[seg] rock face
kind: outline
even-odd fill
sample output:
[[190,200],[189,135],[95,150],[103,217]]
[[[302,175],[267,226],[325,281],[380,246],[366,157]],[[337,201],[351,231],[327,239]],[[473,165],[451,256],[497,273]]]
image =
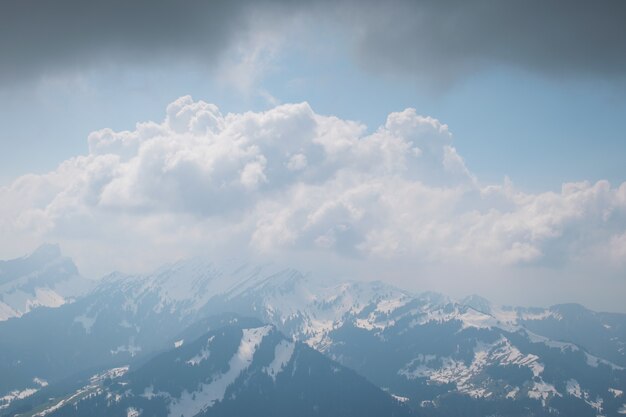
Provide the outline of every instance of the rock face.
[[59,247],[55,245],[43,245],[30,255],[21,258],[5,261],[0,261],[0,321],[21,316],[38,307],[58,307],[72,301],[77,297],[85,294],[91,288],[91,283],[80,276],[76,267],[71,259],[62,256]]

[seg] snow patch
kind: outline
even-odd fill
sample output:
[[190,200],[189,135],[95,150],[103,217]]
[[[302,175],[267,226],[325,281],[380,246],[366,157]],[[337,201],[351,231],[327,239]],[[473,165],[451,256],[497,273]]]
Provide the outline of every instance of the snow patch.
[[116,355],[122,353],[128,353],[133,357],[143,349],[139,346],[135,345],[131,337],[131,340],[128,345],[121,345],[116,348],[117,349],[110,350],[111,355]]
[[33,417],[43,417],[63,407],[76,399],[80,398],[86,394],[98,389],[99,385],[108,378],[112,379],[122,377],[130,368],[127,366],[110,369],[102,373],[93,375],[90,379],[90,384],[78,390],[70,396],[61,400],[52,406],[41,411],[34,415]]
[[535,312],[524,311],[519,313],[519,320],[527,321],[534,320],[544,320],[549,318],[553,318],[558,321],[562,320],[562,316],[559,313],[546,309]]
[[200,353],[198,354],[186,361],[186,363],[192,366],[194,366],[198,365],[205,360],[209,358],[210,354],[210,345],[214,338],[214,336],[212,336],[208,338],[207,343]]
[[579,347],[572,343],[556,341],[540,335],[534,333],[530,331],[525,329],[524,331],[529,339],[533,343],[542,343],[551,348],[559,349],[562,351],[570,350],[571,351],[579,351]]
[[443,323],[456,320],[460,322],[463,330],[471,328],[485,329],[498,328],[507,331],[513,332],[519,329],[516,325],[501,321],[497,318],[489,314],[477,310],[469,306],[455,305],[451,308],[448,306],[441,306],[433,309],[433,306],[427,304],[419,311],[414,312],[414,314],[420,313],[420,316],[416,318],[410,323],[410,327],[427,324],[431,322],[439,323]]
[[21,313],[20,313],[5,303],[1,301],[0,302],[0,321],[4,321],[9,319],[9,318],[22,316],[21,315]]
[[603,400],[601,397],[597,397],[595,398],[597,399],[593,400],[586,399],[587,404],[588,404],[594,408],[598,413],[601,413],[603,409]]
[[586,360],[587,364],[593,367],[597,367],[601,364],[606,365],[613,369],[614,370],[624,370],[624,368],[613,363],[607,360],[599,358],[590,354],[585,352],[586,356]]
[[16,390],[12,391],[0,398],[0,410],[8,407],[13,401],[23,399],[28,397],[36,393],[39,390],[35,388],[27,388],[23,390]]
[[9,318],[20,317],[34,309],[40,307],[45,307],[56,308],[68,302],[64,297],[51,288],[39,287],[34,289],[33,293],[23,291],[22,289],[13,289],[9,292],[0,291],[2,295],[2,301],[0,301],[0,321],[8,320]]
[[407,304],[410,299],[407,297],[402,297],[398,298],[384,299],[378,303],[375,311],[381,313],[388,314],[397,309]]
[[478,311],[472,308],[467,308],[467,310],[458,316],[458,320],[462,322],[463,329],[472,328],[484,328],[488,329],[494,327],[499,327],[500,324],[497,319],[492,316]]
[[462,361],[447,357],[437,358],[433,355],[419,355],[399,370],[398,374],[403,375],[408,379],[414,379],[420,377],[426,378],[430,381],[439,384],[454,383],[458,391],[476,398],[480,397],[485,398],[491,396],[489,378],[485,378],[485,367],[492,365],[517,365],[529,368],[535,377],[539,377],[545,368],[538,361],[538,356],[531,354],[523,354],[507,340],[503,337],[492,344],[477,342],[474,348],[474,356],[472,362],[468,365]]
[[571,379],[567,381],[566,388],[567,393],[578,398],[582,398],[583,394],[579,384],[576,380],[572,379]]
[[420,377],[429,377],[435,370],[431,367],[436,365],[435,362],[437,356],[429,354],[419,354],[416,358],[411,361],[403,368],[397,373],[404,376],[408,379],[414,379]]
[[534,381],[533,386],[528,392],[528,397],[534,399],[541,400],[543,407],[545,407],[549,399],[555,396],[563,397],[556,389],[553,385],[547,383],[542,380],[538,381]]
[[282,340],[275,346],[274,353],[274,360],[267,366],[262,370],[271,377],[275,381],[277,376],[284,368],[290,361],[294,351],[295,343],[286,340]]
[[225,373],[220,375],[214,376],[211,382],[207,384],[202,384],[197,391],[191,392],[183,391],[180,398],[172,400],[169,407],[169,417],[178,417],[182,415],[189,416],[194,416],[211,407],[218,401],[222,400],[227,388],[232,384],[243,371],[249,367],[252,362],[254,354],[265,336],[272,330],[271,326],[258,327],[260,328],[244,329],[241,341],[237,351],[229,362],[229,370]]
[[139,417],[141,413],[141,410],[139,410],[133,407],[129,407],[126,411],[126,417]]
[[399,402],[402,403],[408,402],[410,399],[407,397],[400,396],[393,394],[390,395]]
[[602,412],[603,399],[598,396],[595,400],[591,400],[588,391],[582,390],[578,382],[574,378],[567,381],[566,389],[567,393],[575,397],[579,398],[583,400],[592,407],[599,413]]
[[519,387],[515,387],[515,388],[507,393],[506,396],[507,399],[515,399],[517,396],[520,390]]
[[48,382],[46,380],[36,377],[33,379],[33,383],[34,382],[40,386],[40,387],[44,387],[48,386]]
[[93,375],[90,379],[91,384],[101,382],[108,378],[113,379],[118,378],[122,376],[128,372],[129,366],[120,367],[112,368],[102,373]]

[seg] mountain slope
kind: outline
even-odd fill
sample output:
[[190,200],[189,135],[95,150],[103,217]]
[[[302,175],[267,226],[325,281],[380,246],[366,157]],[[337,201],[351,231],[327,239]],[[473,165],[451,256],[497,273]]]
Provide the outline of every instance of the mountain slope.
[[247,415],[270,416],[409,416],[412,412],[396,400],[353,372],[333,362],[307,346],[287,339],[271,326],[243,327],[234,325],[212,331],[189,343],[180,342],[179,347],[159,355],[144,365],[118,378],[106,380],[100,385],[92,383],[89,394],[84,387],[80,394],[55,403],[32,414],[47,415],[52,417],[75,416],[144,415],[149,416],[240,416]]
[[522,327],[511,327],[466,306],[444,305],[439,312],[431,305],[426,312],[419,313],[414,305],[406,305],[407,310],[387,313],[367,326],[357,317],[329,333],[326,354],[363,375],[378,385],[406,398],[413,407],[422,409],[425,414],[454,416],[509,415],[554,415],[577,416],[616,415],[623,405],[622,393],[626,388],[626,372],[624,368],[590,354],[576,344],[555,341],[535,334]]
[[77,297],[83,295],[90,289],[92,284],[88,281],[80,277],[76,267],[70,259],[62,256],[59,247],[55,245],[42,245],[33,253],[24,257],[6,261],[0,261],[0,321],[21,316],[38,307],[57,307],[72,301]]

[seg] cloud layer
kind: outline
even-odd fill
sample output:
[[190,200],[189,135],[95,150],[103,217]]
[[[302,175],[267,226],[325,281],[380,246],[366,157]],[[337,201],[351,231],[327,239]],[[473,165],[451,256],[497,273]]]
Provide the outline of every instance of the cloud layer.
[[39,77],[86,70],[98,66],[110,67],[151,64],[167,65],[173,63],[195,64],[210,67],[219,62],[226,51],[265,27],[279,30],[278,18],[292,15],[294,7],[289,1],[275,0],[266,1],[261,5],[251,1],[216,1],[188,0],[184,2],[139,0],[129,2],[121,0],[88,3],[78,0],[63,0],[53,3],[36,0],[9,0],[0,3],[0,54],[4,57],[0,63],[0,84],[7,84]]
[[575,76],[590,76],[606,79],[623,79],[626,74],[626,26],[622,24],[626,16],[626,3],[618,0],[605,0],[594,3],[582,0],[573,0],[564,4],[552,1],[536,0],[505,2],[494,0],[465,1],[461,0],[445,1],[397,1],[392,8],[380,3],[371,3],[366,7],[350,8],[350,13],[359,17],[354,20],[359,22],[355,37],[358,54],[365,67],[393,73],[401,72],[444,84],[452,82],[482,70],[496,69],[505,66],[559,78]]
[[509,66],[560,77],[564,75],[586,75],[623,78],[626,71],[626,4],[619,0],[604,0],[597,2],[573,0],[563,4],[554,1],[532,0],[505,3],[492,0],[465,1],[399,0],[385,3],[366,1],[315,2],[273,0],[261,1],[212,1],[190,0],[183,2],[136,0],[131,2],[118,0],[85,3],[79,0],[64,0],[53,2],[30,0],[4,0],[0,5],[0,83],[8,83],[64,71],[80,70],[98,65],[159,64],[175,62],[195,63],[213,67],[238,42],[257,33],[271,31],[289,39],[293,21],[297,19],[299,30],[319,31],[321,22],[325,22],[345,33],[346,39],[353,40],[354,50],[367,69],[406,73],[445,84],[480,70]]
[[298,256],[322,264],[338,257],[360,265],[394,262],[439,265],[451,264],[506,268],[540,265],[556,269],[579,264],[602,264],[623,272],[626,267],[626,183],[613,187],[606,181],[563,184],[562,191],[531,194],[519,191],[507,180],[503,184],[483,185],[475,178],[455,149],[449,127],[432,117],[420,116],[413,108],[388,115],[386,123],[371,133],[361,123],[316,114],[307,103],[282,105],[261,113],[222,114],[217,106],[185,96],[168,105],[164,121],[139,123],[133,131],[98,130],[89,135],[89,153],[64,161],[55,171],[42,175],[24,175],[0,190],[0,251],[6,254],[23,253],[42,241],[59,241],[90,270],[103,272],[118,268],[136,270],[154,267],[162,262],[200,253],[213,255],[269,258]]

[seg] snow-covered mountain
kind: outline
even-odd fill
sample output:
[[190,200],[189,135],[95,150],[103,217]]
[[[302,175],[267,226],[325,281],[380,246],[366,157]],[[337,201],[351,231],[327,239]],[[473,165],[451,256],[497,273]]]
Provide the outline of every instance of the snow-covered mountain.
[[25,415],[38,416],[110,416],[114,415],[139,416],[238,416],[253,415],[282,417],[299,416],[340,416],[344,417],[389,416],[412,416],[411,409],[352,371],[336,363],[302,343],[292,341],[281,334],[271,325],[253,324],[239,325],[235,319],[232,324],[206,333],[194,340],[181,340],[170,350],[133,369],[127,366],[115,368],[90,378],[87,384],[64,397],[46,401]]
[[97,287],[74,302],[55,309],[41,309],[0,324],[0,374],[10,377],[0,377],[0,407],[9,408],[9,402],[20,403],[17,397],[35,398],[43,380],[53,387],[81,373],[141,363],[178,344],[185,343],[221,325],[225,317],[250,317],[273,326],[292,340],[299,341],[360,374],[397,397],[423,415],[616,415],[625,410],[626,370],[625,341],[626,315],[593,312],[577,305],[559,305],[547,309],[497,306],[475,295],[459,301],[434,293],[415,294],[378,282],[322,282],[296,270],[274,266],[234,262],[218,265],[199,258],[164,266],[152,274],[136,275],[112,274],[102,279]]
[[80,276],[76,267],[71,259],[62,256],[58,245],[41,245],[33,254],[24,257],[6,261],[0,261],[0,321],[6,320],[13,317],[19,317],[38,307],[58,307],[72,301],[77,297],[85,294],[93,284]]
[[95,317],[99,308],[98,299],[118,299],[131,322],[138,315],[171,313],[183,320],[193,321],[195,318],[225,312],[235,312],[241,315],[256,317],[267,323],[271,323],[295,338],[306,342],[316,348],[320,347],[326,334],[343,323],[343,318],[354,316],[370,306],[380,304],[384,308],[402,304],[411,298],[411,294],[380,282],[332,282],[324,284],[296,270],[269,265],[253,265],[245,263],[231,263],[222,267],[201,259],[198,258],[162,267],[153,274],[134,276],[116,274],[106,277],[93,293],[96,299],[90,317]]
[[[408,403],[430,415],[487,415],[502,413],[506,415],[541,415],[545,414],[575,415],[617,415],[624,403],[620,393],[626,388],[626,372],[623,367],[593,354],[583,345],[542,336],[524,326],[527,316],[518,311],[521,318],[508,320],[484,313],[466,305],[452,302],[439,305],[421,304],[418,298],[400,307],[382,312],[375,310],[366,317],[358,316],[329,333],[324,351],[328,356],[357,371],[381,387],[385,387],[406,398]],[[468,402],[472,402],[473,414],[467,410]]]

